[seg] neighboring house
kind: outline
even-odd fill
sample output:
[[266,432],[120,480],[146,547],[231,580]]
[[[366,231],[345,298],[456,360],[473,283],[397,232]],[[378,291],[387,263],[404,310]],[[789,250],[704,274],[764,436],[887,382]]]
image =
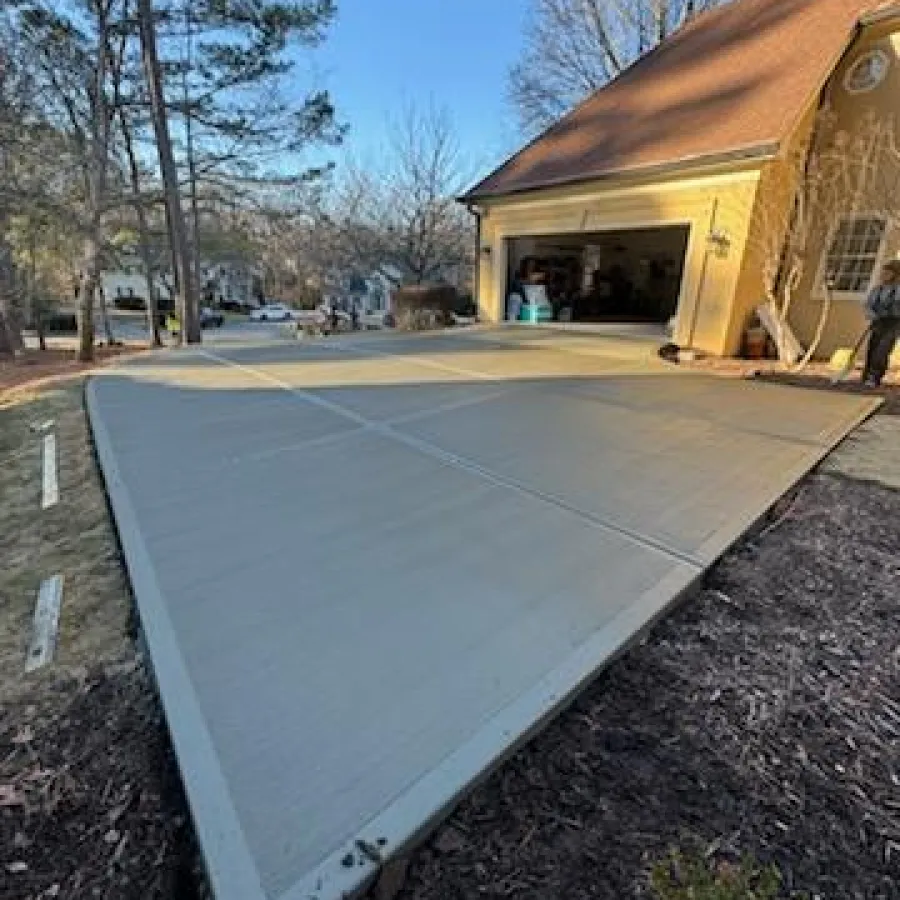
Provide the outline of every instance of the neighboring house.
[[212,305],[237,304],[243,307],[258,307],[263,300],[262,275],[260,267],[252,265],[240,258],[209,263],[201,261],[201,268],[204,298]]
[[335,278],[336,286],[324,294],[323,301],[329,305],[333,302],[337,302],[339,306],[349,308],[351,302],[356,304],[359,311],[364,314],[377,314],[389,312],[391,307],[391,294],[401,279],[401,272],[387,265],[383,271],[379,270],[367,275],[352,273]]
[[[119,254],[116,268],[106,269],[101,273],[101,286],[107,303],[111,305],[127,305],[127,300],[137,298],[146,302],[147,296],[147,284],[141,261],[136,254],[126,251]],[[171,298],[171,287],[162,273],[155,278],[156,295],[163,302]]]
[[[238,304],[244,307],[257,307],[262,297],[260,269],[240,260],[209,262],[202,261],[200,266],[203,289],[203,302],[218,305],[223,302]],[[126,250],[118,254],[116,267],[104,270],[101,274],[101,285],[108,303],[127,306],[129,299],[138,298],[146,302],[147,287],[141,262],[136,253]],[[159,270],[156,279],[157,297],[164,303],[172,298],[173,290],[171,272],[168,268]]]
[[[780,204],[789,211],[796,191],[785,187],[790,153],[808,148],[821,104],[827,103],[842,130],[852,132],[872,110],[881,117],[900,113],[900,4],[853,0],[736,0],[699,16],[519,152],[461,198],[480,215],[478,297],[481,317],[489,322],[505,319],[509,280],[523,261],[538,260],[552,276],[576,285],[597,299],[597,308],[582,310],[586,317],[602,314],[606,297],[617,294],[616,316],[674,321],[674,341],[718,355],[739,353],[744,330],[764,295],[762,254],[753,250],[753,228],[760,228],[763,207]],[[790,321],[802,343],[810,340],[826,265],[837,273],[835,308],[820,348],[822,354],[854,341],[863,327],[862,299],[883,258],[897,252],[899,235],[890,232],[886,221],[863,210],[834,223],[830,238],[812,250],[820,264],[810,266],[797,292]]]

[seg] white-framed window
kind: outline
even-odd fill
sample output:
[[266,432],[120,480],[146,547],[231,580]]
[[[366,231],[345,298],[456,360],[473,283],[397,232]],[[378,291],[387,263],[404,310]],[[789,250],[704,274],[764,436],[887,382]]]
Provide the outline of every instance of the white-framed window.
[[890,66],[890,58],[883,50],[874,49],[865,52],[857,58],[846,72],[844,78],[844,86],[848,93],[857,94],[868,92],[879,86],[884,81]]
[[843,218],[834,232],[828,251],[825,268],[825,275],[831,282],[836,291],[848,293],[863,293],[868,290],[879,262],[886,231],[886,223],[882,218],[873,216]]

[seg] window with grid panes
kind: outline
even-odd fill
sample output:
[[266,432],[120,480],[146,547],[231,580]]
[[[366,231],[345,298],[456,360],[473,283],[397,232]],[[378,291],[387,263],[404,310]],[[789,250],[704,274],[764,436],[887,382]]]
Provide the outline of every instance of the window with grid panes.
[[838,291],[860,293],[868,290],[878,259],[885,233],[885,222],[878,217],[845,219],[839,225],[834,235],[828,253],[826,274],[833,279],[834,289]]

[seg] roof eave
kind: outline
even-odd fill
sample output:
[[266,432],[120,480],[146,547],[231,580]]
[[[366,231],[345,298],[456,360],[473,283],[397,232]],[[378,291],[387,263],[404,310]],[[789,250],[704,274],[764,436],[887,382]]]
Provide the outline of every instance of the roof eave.
[[893,5],[865,14],[860,19],[860,25],[866,27],[878,24],[895,19],[900,19],[900,4],[893,4]]
[[734,162],[761,162],[778,157],[782,145],[778,140],[736,148],[725,152],[680,158],[660,163],[545,181],[540,183],[507,190],[493,191],[479,191],[477,187],[471,191],[457,198],[458,202],[468,204],[558,188],[594,182],[613,182],[619,180],[689,173],[708,167],[715,167]]

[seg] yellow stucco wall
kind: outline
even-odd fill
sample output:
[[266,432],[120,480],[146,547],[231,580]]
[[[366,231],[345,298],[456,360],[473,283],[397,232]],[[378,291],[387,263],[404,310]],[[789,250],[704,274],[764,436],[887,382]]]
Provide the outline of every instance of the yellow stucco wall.
[[[736,352],[741,337],[733,319],[738,313],[734,306],[759,176],[758,168],[746,167],[742,170],[624,185],[594,183],[503,198],[485,204],[482,216],[481,252],[479,256],[479,309],[483,321],[501,321],[505,306],[507,267],[507,240],[516,237],[606,231],[670,225],[689,225],[690,232],[677,317],[675,340],[718,355]],[[727,236],[728,246],[717,252],[706,238],[713,229]]]
[[[852,134],[872,111],[881,118],[900,120],[900,27],[895,23],[871,28],[858,39],[836,71],[824,93],[824,102],[835,116],[835,129]],[[805,344],[813,334],[821,307],[823,260],[828,248],[826,241],[812,249],[810,257],[812,264],[808,266],[797,296],[791,322],[800,340]],[[851,345],[866,326],[862,308],[864,295],[836,294],[817,356],[828,358],[837,347]],[[886,79],[870,93],[850,94],[843,87],[845,73],[863,53],[876,47],[885,51],[892,62]],[[900,247],[900,236],[894,231],[887,234],[883,257],[896,256]]]

